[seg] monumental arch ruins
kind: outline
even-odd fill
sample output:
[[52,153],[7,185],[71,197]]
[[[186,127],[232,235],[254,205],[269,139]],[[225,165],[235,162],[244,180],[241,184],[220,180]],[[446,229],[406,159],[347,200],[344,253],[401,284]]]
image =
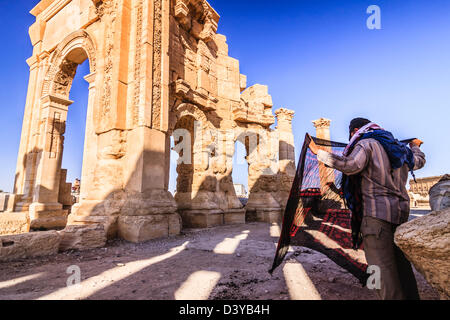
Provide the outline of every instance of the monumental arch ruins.
[[[30,67],[29,84],[18,159],[13,199],[8,211],[26,213],[33,229],[65,227],[62,232],[67,249],[103,245],[107,237],[119,237],[135,242],[178,234],[182,227],[204,228],[224,224],[243,223],[247,220],[272,222],[279,220],[287,200],[295,173],[294,141],[291,122],[294,112],[283,108],[272,111],[273,104],[267,86],[257,85],[246,88],[246,76],[240,74],[238,60],[229,57],[226,37],[216,33],[220,15],[204,0],[42,0],[31,12],[37,20],[28,30],[34,50],[27,62]],[[72,206],[70,199],[70,184],[66,183],[66,171],[61,168],[67,112],[72,103],[68,98],[78,65],[89,59],[90,74],[84,78],[90,83],[81,184],[80,202]],[[232,178],[235,142],[245,145],[249,170],[249,200],[245,208],[235,194]],[[175,141],[175,150],[185,162],[178,162],[177,192],[174,197],[168,190],[171,138]]]

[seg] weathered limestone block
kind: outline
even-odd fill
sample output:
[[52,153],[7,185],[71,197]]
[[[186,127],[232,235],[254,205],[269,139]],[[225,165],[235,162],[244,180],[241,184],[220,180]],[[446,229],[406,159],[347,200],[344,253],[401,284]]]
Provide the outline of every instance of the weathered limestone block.
[[442,177],[439,182],[432,187],[429,192],[429,199],[431,208],[433,211],[442,210],[450,207],[450,173]]
[[218,208],[218,210],[208,209],[204,210],[200,209],[197,210],[181,210],[180,215],[182,218],[182,223],[184,228],[208,228],[223,225],[224,223],[224,212]]
[[102,224],[93,224],[89,225],[69,225],[63,230],[59,232],[61,236],[61,243],[59,249],[60,251],[73,250],[84,250],[101,247],[105,246],[107,238],[107,234],[105,229]]
[[73,214],[68,217],[68,225],[77,225],[82,226],[98,224],[102,225],[106,233],[107,239],[112,239],[116,237],[118,232],[118,225],[117,227],[118,216],[87,216],[73,215]]
[[224,213],[224,224],[228,225],[231,224],[245,224],[245,219],[246,213],[245,209],[229,209],[228,211]]
[[13,194],[9,194],[8,200],[7,203],[7,207],[6,211],[10,212],[14,212],[15,210],[16,205],[20,200],[21,197],[19,195]]
[[57,253],[61,239],[57,231],[49,231],[45,232],[35,232],[16,235],[0,236],[0,261],[11,261],[11,260],[27,258],[52,255]]
[[450,207],[444,210],[433,212],[425,216],[417,218],[400,226],[395,233],[395,242],[413,264],[418,271],[422,273],[430,284],[439,291],[442,299],[450,299]]
[[[52,229],[57,229],[64,228],[67,223],[68,210],[60,210],[58,205],[54,211],[49,205],[45,205],[46,208],[50,208],[46,211],[30,210],[31,222],[31,229],[37,230],[41,230],[43,229],[47,230]],[[44,207],[44,205],[41,206]]]
[[246,89],[241,94],[241,104],[237,108],[233,110],[233,114],[234,120],[242,122],[249,122],[260,123],[264,125],[270,125],[275,122],[275,118],[272,112],[272,108],[273,104],[272,99],[268,92],[268,87],[263,85],[256,84]]
[[1,192],[0,195],[0,212],[3,212],[7,210],[8,204],[9,195],[10,194]]
[[0,235],[5,235],[20,234],[29,232],[30,228],[30,220],[27,212],[22,212],[18,213],[12,212],[6,212],[4,213],[0,213]]
[[135,216],[121,216],[118,220],[118,230],[120,237],[128,241],[136,243],[143,242],[150,240],[179,234],[181,230],[181,220],[178,214],[167,214],[163,215]]
[[67,178],[67,169],[61,169],[60,178],[60,182],[58,198],[58,202],[62,204],[64,209],[68,209],[70,211],[71,206],[74,204],[74,201],[71,193],[72,189],[72,184],[66,182]]
[[247,221],[255,221],[271,223],[281,222],[281,209],[280,204],[276,201],[271,193],[265,192],[259,191],[261,192],[251,192],[249,198],[246,208],[247,210]]

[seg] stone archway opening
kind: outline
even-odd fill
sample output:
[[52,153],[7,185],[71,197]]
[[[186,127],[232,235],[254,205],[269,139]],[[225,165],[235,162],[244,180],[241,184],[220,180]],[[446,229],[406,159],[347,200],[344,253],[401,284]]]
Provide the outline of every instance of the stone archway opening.
[[74,103],[69,107],[65,126],[64,141],[61,170],[61,185],[59,199],[63,205],[63,209],[68,210],[70,215],[72,206],[80,202],[82,179],[82,170],[84,151],[84,147],[86,143],[86,131],[85,133],[89,95],[89,84],[84,78],[90,74],[88,59],[83,61],[81,53],[74,53],[73,57],[75,61],[80,61],[73,81],[69,96]]
[[[41,147],[35,149],[36,157],[34,179],[37,183],[35,188],[29,188],[31,229],[58,229],[66,227],[68,216],[76,206],[86,195],[86,187],[90,182],[89,164],[95,163],[95,153],[96,135],[94,129],[94,124],[95,72],[91,73],[92,65],[87,51],[82,46],[69,47],[69,49],[55,52],[53,63],[50,67],[43,88],[42,97],[40,101],[40,123],[39,132],[42,137]],[[66,144],[64,140],[68,137],[72,138],[67,147],[83,150],[67,152],[67,158],[76,153],[80,164],[70,167],[78,167],[80,185],[78,190],[73,194],[71,178],[63,167],[63,157]],[[81,108],[85,110],[79,118],[78,124],[67,125],[69,109],[76,108],[84,104]],[[87,90],[82,98],[73,106],[74,101],[70,100],[75,79],[75,91]],[[84,77],[88,85],[81,84],[80,76]],[[72,159],[68,158],[64,164],[70,163]],[[72,145],[74,137],[79,141]],[[75,98],[81,96],[75,92]],[[72,130],[67,134],[67,127]],[[81,72],[76,76],[77,70]]]
[[178,156],[176,167],[177,176],[176,187],[176,194],[175,199],[180,201],[189,194],[190,195],[193,189],[194,167],[194,148],[195,136],[194,138],[195,123],[196,119],[192,115],[187,115],[180,118],[177,122],[174,131],[173,140],[174,138],[174,149]]
[[[260,174],[260,163],[263,156],[260,145],[262,138],[258,132],[251,129],[245,129],[245,130],[237,134],[235,141],[235,150],[234,156],[237,157],[236,162],[233,159],[233,171],[232,176],[234,185],[238,181],[246,181],[246,186],[247,194],[244,198],[239,196],[237,191],[236,194],[243,205],[245,210],[245,218],[247,222],[258,221],[257,211],[253,206],[255,199],[259,196]],[[242,162],[242,157],[241,152],[244,157]]]
[[244,139],[238,140],[235,141],[234,148],[233,162],[232,179],[236,195],[244,207],[246,206],[250,192],[249,187],[249,165],[248,161],[249,149],[249,138],[245,137]]

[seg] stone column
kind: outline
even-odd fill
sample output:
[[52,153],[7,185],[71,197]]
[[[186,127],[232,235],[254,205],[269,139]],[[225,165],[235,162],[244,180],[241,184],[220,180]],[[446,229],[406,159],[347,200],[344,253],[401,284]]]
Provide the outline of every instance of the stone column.
[[121,238],[134,242],[141,242],[156,238],[179,234],[181,227],[181,219],[176,212],[177,206],[174,199],[168,189],[166,164],[170,161],[170,138],[166,133],[143,126],[132,130],[128,134],[127,155],[124,159],[125,163],[124,173],[125,191],[121,212],[118,222],[118,231]]
[[[332,169],[326,167],[323,163],[319,163],[319,173],[321,186],[321,190],[322,194],[325,194],[329,187],[327,186],[331,183],[334,183],[335,179],[334,172]],[[330,141],[330,128],[331,120],[323,118],[313,121],[313,123],[316,129],[316,138],[322,139]],[[319,146],[319,148],[329,152],[333,151],[331,147],[327,147]]]
[[68,108],[73,102],[56,96],[48,95],[41,98],[41,115],[39,152],[37,155],[37,169],[35,187],[33,198],[33,202],[29,208],[31,224],[31,228],[38,228],[43,227],[48,228],[65,226],[67,217],[67,213],[62,209],[62,205],[58,202],[60,182],[61,166],[62,159],[64,134]]
[[96,73],[91,73],[83,78],[89,83],[89,93],[87,113],[86,118],[85,139],[83,156],[83,160],[80,193],[80,202],[88,198],[89,187],[92,185],[94,176],[97,156],[97,134],[95,133],[94,116],[94,106],[96,99],[96,86],[95,82],[96,78]]
[[21,138],[17,162],[14,189],[12,197],[16,196],[17,203],[11,209],[14,211],[28,211],[28,210],[33,198],[33,186],[34,188],[36,150],[32,150],[31,145],[33,138],[33,120],[36,112],[34,107],[39,104],[36,97],[37,88],[39,88],[38,83],[40,72],[42,68],[42,63],[39,63],[40,59],[37,55],[28,59],[27,62],[30,67],[30,72],[27,96],[24,115]]
[[330,140],[330,128],[331,120],[325,118],[321,118],[317,120],[314,120],[313,122],[314,126],[316,129],[316,137],[322,139],[326,140]]
[[279,186],[277,194],[277,200],[284,210],[288,200],[293,181],[295,177],[296,170],[295,165],[295,153],[294,136],[292,130],[292,122],[295,112],[287,109],[282,108],[275,111],[278,125],[276,130],[278,134],[279,144]]

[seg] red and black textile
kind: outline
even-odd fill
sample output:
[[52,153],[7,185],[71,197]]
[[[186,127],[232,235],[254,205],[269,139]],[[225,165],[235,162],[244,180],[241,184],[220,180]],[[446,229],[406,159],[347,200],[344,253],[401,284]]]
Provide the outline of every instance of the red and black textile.
[[307,134],[302,148],[297,170],[283,219],[281,234],[272,268],[269,272],[272,273],[282,262],[288,251],[290,245],[306,247],[324,254],[337,264],[351,273],[365,286],[368,276],[366,272],[367,266],[365,262],[363,250],[353,250],[351,218],[351,211],[345,206],[342,190],[342,172],[329,168],[318,162],[317,157],[308,149],[312,138],[319,147],[337,154],[342,154],[346,144],[329,141],[311,137]]

